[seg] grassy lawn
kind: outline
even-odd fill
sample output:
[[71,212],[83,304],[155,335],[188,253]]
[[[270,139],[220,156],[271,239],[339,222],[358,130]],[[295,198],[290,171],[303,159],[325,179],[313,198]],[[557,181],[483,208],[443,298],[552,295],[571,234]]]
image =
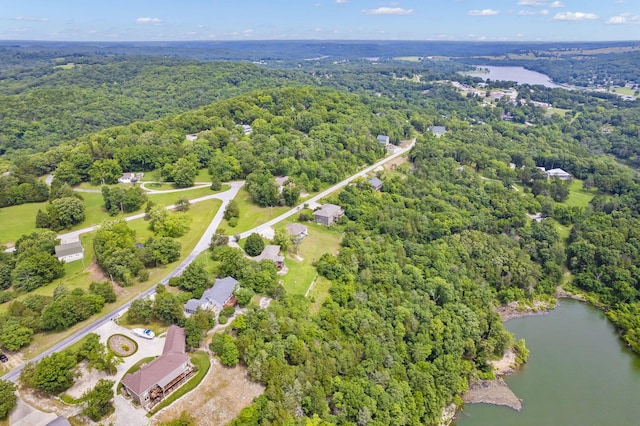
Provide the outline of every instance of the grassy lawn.
[[3,244],[15,242],[21,235],[28,234],[35,230],[35,220],[38,209],[45,209],[48,203],[44,202],[42,203],[32,203],[0,208],[0,222],[2,225],[2,230],[0,233],[0,244]]
[[583,181],[578,179],[573,179],[569,187],[570,193],[568,199],[558,204],[560,204],[569,207],[571,206],[586,207],[588,204],[598,192],[596,188],[594,188],[589,190],[583,189]]
[[311,300],[312,304],[311,310],[313,314],[318,313],[322,305],[326,299],[329,295],[329,290],[331,286],[331,281],[325,278],[318,275],[315,280],[313,287],[310,291],[308,297]]
[[[114,286],[118,298],[115,304],[106,305],[102,311],[94,315],[85,321],[75,325],[69,329],[59,333],[41,333],[35,334],[31,345],[23,350],[24,357],[29,359],[61,340],[69,336],[87,324],[98,319],[110,311],[139,295],[143,291],[154,285],[179,265],[182,260],[191,252],[210,223],[221,204],[220,200],[213,199],[193,205],[189,211],[193,218],[190,231],[184,236],[178,239],[182,243],[181,257],[178,261],[156,268],[148,269],[150,276],[149,280],[141,283],[137,282],[129,287]],[[21,295],[16,299],[21,300],[29,294],[41,294],[51,296],[57,285],[63,284],[70,290],[76,288],[88,289],[91,282],[104,279],[99,268],[91,263],[94,255],[92,242],[94,233],[88,233],[80,236],[85,252],[84,261],[77,261],[64,264],[65,276],[45,286],[39,288],[30,293]],[[142,242],[151,234],[148,228],[148,223],[141,218],[128,223],[131,228],[137,231],[137,240]],[[0,305],[0,313],[5,313],[11,301]],[[161,331],[154,328],[156,332]]]
[[[151,182],[153,181],[158,182],[164,182],[165,179],[160,175],[160,168],[149,172],[145,172],[144,178],[141,180],[144,182]],[[199,170],[198,169],[198,173],[195,178],[195,182],[210,182],[211,178],[208,173],[208,168],[204,168]]]
[[548,109],[547,110],[547,115],[557,114],[561,116],[561,117],[565,117],[566,115],[570,110],[552,107]]
[[[0,244],[7,244],[15,242],[21,236],[36,231],[35,224],[35,219],[38,209],[45,209],[48,203],[32,203],[15,206],[0,208],[0,221],[3,225],[0,235]],[[124,215],[110,216],[103,207],[104,201],[101,193],[80,193],[85,202],[86,209],[85,220],[81,223],[72,227],[71,230],[81,229],[93,225],[99,224],[105,220],[122,218],[131,215],[143,212],[146,205],[142,206],[139,210]],[[149,194],[148,199],[158,204],[165,205],[172,205],[180,198],[185,197],[189,199],[194,199],[228,190],[229,185],[223,185],[221,191],[214,192],[208,187],[179,192],[173,192],[162,194]],[[68,232],[62,229],[61,233]]]
[[231,227],[225,219],[221,224],[221,227],[225,228],[229,234],[233,234],[243,232],[253,228],[272,219],[289,210],[291,208],[286,206],[276,207],[260,207],[252,202],[249,194],[243,186],[238,193],[235,198],[239,208],[240,216],[236,227]]
[[[290,253],[286,254],[285,265],[289,268],[289,272],[282,277],[284,288],[291,293],[304,295],[316,276],[317,274],[313,263],[325,253],[337,254],[342,238],[342,234],[334,227],[326,227],[309,222],[307,223],[309,235],[302,241],[299,247],[298,254],[303,260],[298,260]],[[293,223],[294,219],[280,223],[276,228],[284,227],[289,223]]]
[[202,351],[198,351],[188,354],[190,355],[192,364],[198,369],[195,375],[184,384],[153,408],[147,416],[150,417],[162,409],[168,406],[175,401],[197,387],[203,379],[208,371],[211,365],[209,357],[207,353]]

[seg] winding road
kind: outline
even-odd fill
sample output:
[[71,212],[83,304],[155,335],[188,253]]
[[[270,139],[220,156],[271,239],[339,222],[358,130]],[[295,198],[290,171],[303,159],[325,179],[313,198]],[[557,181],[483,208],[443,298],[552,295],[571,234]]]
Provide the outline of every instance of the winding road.
[[[199,254],[208,249],[212,237],[222,220],[227,205],[237,194],[245,182],[230,182],[231,188],[224,192],[190,200],[191,204],[215,198],[221,199],[223,202],[207,229],[190,254],[171,272],[163,279],[158,284],[165,284],[173,277],[180,276],[185,268],[196,259]],[[155,293],[156,285],[141,293],[135,298],[94,322],[84,327],[33,358],[29,361],[37,361],[55,352],[61,351],[95,330],[105,323],[122,315],[135,299],[148,297]],[[415,138],[409,145],[403,148],[396,148],[392,154],[323,191],[304,203],[314,203],[372,171],[390,161],[408,152],[415,144]],[[242,239],[254,232],[258,232],[279,222],[293,215],[305,205],[301,204],[273,219],[239,235]],[[75,239],[80,235],[97,229],[99,224],[64,234],[58,235],[62,240]],[[2,377],[2,379],[16,382],[25,364],[21,364]],[[143,213],[124,218],[128,221],[144,217]]]

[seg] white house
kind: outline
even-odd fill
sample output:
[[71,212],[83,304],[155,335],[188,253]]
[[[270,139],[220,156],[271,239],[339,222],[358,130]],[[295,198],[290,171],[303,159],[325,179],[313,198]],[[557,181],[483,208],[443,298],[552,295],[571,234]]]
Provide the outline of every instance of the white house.
[[58,260],[69,262],[82,259],[84,256],[84,250],[80,241],[62,244],[55,246],[55,254]]
[[554,169],[547,170],[546,173],[549,178],[558,178],[562,180],[567,180],[572,179],[572,175],[562,169],[558,168],[554,168]]
[[127,184],[129,183],[133,183],[137,182],[143,178],[144,174],[142,173],[123,173],[123,174],[118,180],[119,183]]

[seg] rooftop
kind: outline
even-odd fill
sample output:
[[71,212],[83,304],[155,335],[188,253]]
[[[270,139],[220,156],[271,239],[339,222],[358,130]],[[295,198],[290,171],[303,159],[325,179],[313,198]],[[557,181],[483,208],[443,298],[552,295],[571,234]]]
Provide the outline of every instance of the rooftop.
[[340,206],[332,204],[323,204],[320,209],[314,212],[314,215],[326,217],[330,217],[335,215],[341,211],[342,209]]
[[55,253],[57,257],[69,256],[74,254],[83,253],[83,248],[81,242],[77,241],[78,242],[73,242],[59,245],[55,246]]

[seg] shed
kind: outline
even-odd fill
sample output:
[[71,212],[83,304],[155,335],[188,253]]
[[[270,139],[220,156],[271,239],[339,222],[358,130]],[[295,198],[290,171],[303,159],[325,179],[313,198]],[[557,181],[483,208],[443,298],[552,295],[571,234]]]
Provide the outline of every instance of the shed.
[[390,141],[390,140],[389,136],[385,135],[378,135],[376,139],[378,143],[384,146],[385,146],[389,145]]

